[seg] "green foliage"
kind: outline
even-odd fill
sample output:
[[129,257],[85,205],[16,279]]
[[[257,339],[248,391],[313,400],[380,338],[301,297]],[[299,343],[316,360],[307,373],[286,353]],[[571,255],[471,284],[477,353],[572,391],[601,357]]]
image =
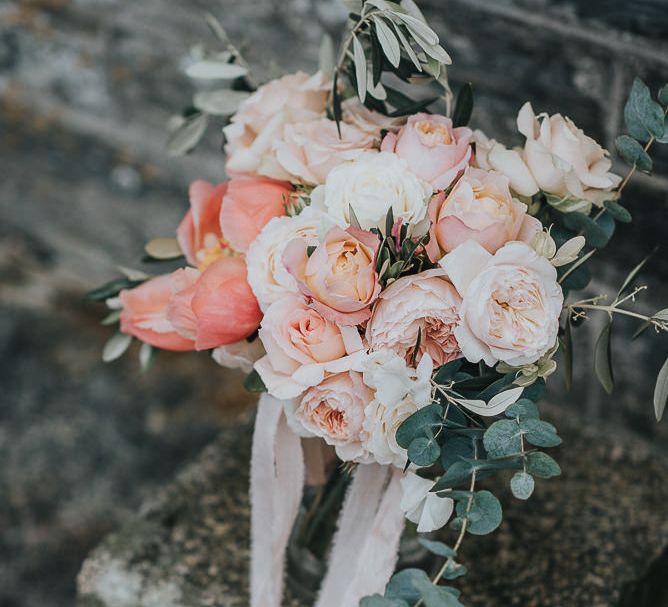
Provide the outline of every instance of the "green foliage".
[[596,376],[603,387],[608,394],[612,393],[614,386],[614,381],[612,364],[611,359],[611,344],[612,322],[613,321],[609,320],[596,341],[594,356],[594,368]]
[[454,127],[468,126],[472,115],[474,102],[473,99],[473,89],[471,83],[465,83],[460,89],[458,93],[452,118]]
[[522,398],[508,408],[505,412],[506,417],[512,418],[529,419],[536,419],[540,418],[538,409],[535,403],[527,398]]
[[545,453],[537,451],[538,452],[532,452],[527,455],[527,472],[539,478],[548,479],[561,474],[561,470],[558,464],[552,457]]
[[556,429],[552,424],[538,419],[526,419],[519,422],[519,426],[526,442],[538,447],[555,447],[561,444],[562,440],[558,437]]
[[[463,607],[458,599],[459,594],[457,590],[443,586],[434,585],[424,571],[417,569],[406,569],[394,575],[388,584],[385,593],[385,599],[405,602],[412,605],[421,600],[426,607]],[[392,603],[375,603],[380,607],[392,605]]]
[[410,416],[398,427],[396,434],[396,440],[400,447],[407,449],[415,439],[422,437],[429,437],[428,433],[432,433],[433,429],[443,424],[443,409],[441,405],[437,403],[433,403],[420,409]]
[[132,280],[128,278],[118,278],[88,292],[84,295],[84,299],[95,301],[102,301],[117,296],[121,290],[133,288],[143,283],[145,280]]
[[418,542],[431,553],[445,558],[453,558],[456,556],[456,552],[453,549],[442,542],[438,541],[433,541],[422,538],[418,538]]
[[640,170],[646,173],[651,173],[652,169],[652,161],[649,155],[640,143],[631,137],[626,135],[622,135],[617,138],[615,143],[620,156],[631,165],[635,165]]
[[493,457],[503,457],[521,452],[521,437],[520,428],[515,420],[498,420],[492,424],[485,433],[483,443],[488,454]]
[[529,499],[534,490],[535,482],[532,476],[525,472],[517,472],[512,478],[510,484],[513,495],[518,499],[524,500]]
[[655,414],[657,421],[661,421],[666,407],[666,403],[668,399],[668,359],[666,359],[658,375],[653,398]]
[[260,393],[267,392],[267,389],[262,379],[257,371],[253,369],[244,380],[244,388],[248,391],[254,393]]
[[386,598],[377,594],[363,598],[360,603],[360,607],[409,607],[408,602],[398,599],[394,599]]
[[653,100],[648,87],[637,77],[634,82],[628,99],[624,109],[624,117],[626,126],[631,137],[642,142],[647,142],[653,137],[662,137],[664,133],[664,112],[660,105]]
[[459,518],[468,520],[466,530],[473,535],[485,535],[490,533],[496,529],[501,524],[502,518],[502,508],[498,499],[490,491],[483,490],[474,493],[469,506],[468,500],[461,500],[457,502],[456,511]]
[[632,221],[632,217],[629,211],[619,203],[615,201],[608,201],[604,203],[604,207],[613,219],[621,223],[629,223]]
[[408,459],[417,466],[424,467],[429,466],[438,460],[441,454],[441,450],[439,445],[433,437],[419,437],[410,442],[407,452]]

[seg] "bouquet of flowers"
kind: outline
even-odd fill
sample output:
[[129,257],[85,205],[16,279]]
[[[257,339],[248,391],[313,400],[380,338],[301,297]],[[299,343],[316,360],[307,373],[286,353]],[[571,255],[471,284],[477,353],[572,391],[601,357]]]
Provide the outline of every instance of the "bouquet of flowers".
[[[145,249],[154,261],[185,257],[186,266],[155,278],[136,271],[91,293],[113,309],[105,323],[120,321],[120,330],[105,347],[105,360],[118,358],[135,338],[143,342],[139,358],[147,365],[153,349],[211,351],[218,364],[244,369],[247,389],[262,393],[256,419],[251,466],[252,530],[251,604],[256,607],[278,607],[282,598],[285,556],[297,520],[310,525],[305,536],[325,535],[321,513],[340,505],[331,543],[324,547],[330,561],[315,604],[319,607],[461,606],[453,581],[467,571],[456,559],[465,536],[491,533],[502,521],[502,504],[481,482],[496,472],[510,470],[512,495],[523,500],[532,496],[535,478],[547,479],[561,473],[557,462],[542,450],[561,444],[555,426],[541,419],[537,405],[559,355],[568,375],[571,364],[571,332],[596,310],[608,318],[594,349],[594,370],[607,391],[613,388],[610,345],[613,318],[620,314],[640,320],[639,330],[668,331],[668,309],[647,317],[627,307],[644,287],[633,286],[642,263],[631,272],[612,301],[571,296],[592,278],[586,262],[610,241],[617,223],[632,220],[619,198],[634,171],[651,171],[650,146],[667,141],[668,86],[655,99],[640,79],[635,82],[625,109],[627,133],[616,140],[619,153],[631,166],[625,178],[613,173],[610,154],[566,117],[535,112],[528,102],[516,117],[523,145],[512,149],[467,126],[474,106],[470,84],[452,94],[445,72],[450,58],[413,0],[349,0],[350,24],[336,57],[330,40],[323,41],[320,71],[312,75],[298,72],[257,87],[243,58],[214,17],[206,16],[224,50],[198,52],[186,71],[196,81],[229,81],[231,86],[196,93],[193,107],[174,124],[169,151],[183,154],[195,146],[212,116],[231,116],[224,130],[229,180],[216,185],[196,180],[190,187],[190,207],[172,238],[153,239]],[[417,566],[395,571],[406,519],[425,550],[442,560],[429,575]],[[657,420],[662,415],[668,393],[668,363],[659,372],[654,403]],[[432,533],[448,524],[457,533],[451,546],[435,539]]]

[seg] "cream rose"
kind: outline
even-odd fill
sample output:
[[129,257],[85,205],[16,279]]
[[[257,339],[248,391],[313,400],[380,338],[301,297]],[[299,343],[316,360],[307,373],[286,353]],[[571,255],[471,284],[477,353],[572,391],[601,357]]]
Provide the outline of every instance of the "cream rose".
[[407,163],[394,154],[387,152],[378,153],[369,151],[360,156],[355,162],[342,164],[330,172],[324,185],[317,187],[312,194],[312,205],[321,209],[331,217],[334,222],[343,227],[351,225],[350,208],[352,208],[362,228],[384,227],[387,213],[391,207],[396,220],[400,218],[406,223],[419,221],[425,217],[428,199],[432,192],[431,186],[414,175],[408,168]]
[[243,103],[228,125],[223,130],[227,142],[225,148],[227,156],[226,170],[229,175],[258,173],[277,178],[283,178],[272,151],[273,144],[281,134],[285,125],[294,122],[303,122],[315,119],[324,114],[330,85],[319,72],[312,76],[300,71],[272,81],[261,87]]
[[583,199],[599,205],[611,197],[611,191],[619,185],[621,178],[610,172],[612,164],[607,151],[575,125],[571,120],[559,114],[553,115],[542,114],[537,118],[530,103],[526,103],[520,110],[517,121],[519,130],[527,139],[524,147],[523,158],[540,189],[555,196]]
[[338,227],[334,227],[327,232],[324,239],[314,250],[310,251],[304,239],[295,240],[288,244],[283,255],[283,262],[288,270],[296,279],[301,291],[318,311],[327,319],[344,325],[357,325],[367,320],[371,315],[370,306],[377,298],[381,288],[376,270],[376,254],[380,243],[377,235],[355,228],[349,228],[345,231]]
[[306,391],[294,413],[294,417],[310,432],[322,438],[330,445],[334,446],[340,459],[347,461],[362,461],[368,459],[363,444],[363,424],[365,407],[373,399],[373,393],[363,382],[361,373],[352,371],[330,376],[321,383]]
[[420,344],[417,361],[426,351],[438,367],[462,355],[453,332],[459,320],[459,310],[461,298],[455,288],[447,279],[442,269],[433,269],[416,275],[401,277],[382,292],[375,306],[366,330],[366,336],[369,346],[373,350],[389,348],[408,361],[412,357],[419,334]]
[[307,245],[318,245],[318,234],[323,222],[323,213],[311,207],[306,207],[299,215],[272,218],[249,247],[247,253],[248,281],[263,311],[271,304],[288,294],[299,294],[298,283],[285,267],[282,259],[287,244],[296,239],[303,239]]
[[343,121],[374,137],[376,144],[380,147],[382,131],[393,132],[398,130],[406,121],[406,117],[390,117],[375,111],[370,110],[360,102],[358,97],[353,97],[346,100],[342,103],[342,115]]
[[377,137],[344,122],[340,123],[340,135],[335,121],[323,118],[312,121],[286,125],[282,136],[274,145],[274,150],[278,163],[291,176],[291,180],[313,185],[323,184],[331,171],[342,163],[355,160],[366,150],[374,147]]
[[428,355],[422,357],[417,369],[410,369],[404,360],[391,351],[372,354],[364,365],[364,383],[375,389],[375,397],[366,407],[363,425],[365,441],[364,446],[374,460],[382,465],[391,464],[401,468],[405,466],[407,458],[406,450],[400,447],[396,440],[396,431],[403,422],[417,410],[431,403],[431,377],[433,369],[433,363]]
[[523,231],[530,238],[543,228],[539,221],[527,214],[527,205],[513,198],[510,192],[508,178],[499,173],[470,167],[459,180],[447,197],[442,194],[434,197],[429,206],[429,216],[431,220],[431,239],[427,246],[427,250],[431,259],[437,261],[445,253],[450,252],[467,240],[475,240],[492,254],[506,243],[517,239]]
[[224,367],[234,369],[239,369],[245,373],[250,373],[253,369],[254,363],[266,353],[260,339],[254,339],[250,342],[244,339],[229,345],[216,348],[212,352],[212,357],[217,364]]
[[288,295],[268,307],[262,320],[259,331],[259,336],[267,354],[255,363],[255,368],[265,384],[269,393],[279,399],[288,399],[296,397],[306,389],[322,382],[326,375],[348,370],[359,364],[364,354],[362,341],[355,327],[341,327],[325,318],[315,310],[307,305],[302,297]]
[[529,246],[520,242],[510,242],[492,255],[474,241],[467,241],[442,259],[440,263],[461,295],[460,324],[454,331],[464,357],[471,362],[483,361],[490,367],[501,361],[513,366],[520,366],[535,362],[555,344],[563,302],[563,293],[558,283],[556,270],[548,260],[540,256]]
[[450,186],[458,174],[467,167],[472,157],[471,141],[473,133],[468,127],[453,128],[452,119],[443,116],[418,113],[408,119],[407,123],[397,134],[388,133],[380,146],[383,151],[393,152],[406,161],[411,171],[420,178],[428,182],[437,190],[443,190]]

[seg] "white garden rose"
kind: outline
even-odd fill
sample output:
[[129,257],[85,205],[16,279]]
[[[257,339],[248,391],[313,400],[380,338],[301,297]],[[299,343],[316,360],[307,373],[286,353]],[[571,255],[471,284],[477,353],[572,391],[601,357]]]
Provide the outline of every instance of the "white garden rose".
[[384,228],[386,216],[391,206],[395,220],[400,218],[406,223],[420,221],[425,217],[429,198],[433,192],[431,186],[414,175],[408,168],[407,163],[392,153],[367,151],[355,161],[340,165],[331,171],[324,185],[317,187],[312,194],[312,205],[321,209],[331,217],[334,222],[343,227],[351,225],[350,208],[352,207],[361,227],[366,230],[375,227]]
[[599,205],[613,196],[611,192],[621,181],[620,177],[610,172],[612,164],[608,152],[576,126],[570,119],[559,114],[553,115],[542,114],[537,117],[530,103],[526,103],[520,110],[517,121],[519,131],[527,138],[523,153],[523,159],[541,190],[556,196],[586,200]]
[[378,463],[384,465],[391,464],[402,469],[405,465],[407,458],[406,450],[399,446],[396,440],[396,433],[400,425],[413,413],[432,402],[430,379],[434,367],[428,354],[423,356],[416,370],[409,368],[403,360],[389,351],[373,355],[365,366],[364,383],[375,388],[375,397],[365,409],[365,418],[363,424],[366,442],[365,447],[371,457]]
[[212,356],[215,362],[224,367],[229,368],[237,368],[246,373],[250,373],[253,369],[253,364],[264,355],[265,351],[260,339],[255,339],[251,342],[244,340],[216,348],[212,352]]
[[311,244],[317,245],[319,232],[322,226],[323,214],[312,207],[307,207],[299,215],[278,217],[271,219],[250,246],[247,253],[248,281],[263,311],[287,294],[298,294],[299,290],[296,281],[284,266],[282,259],[285,248],[290,241],[301,238],[306,240]]
[[467,240],[439,262],[462,297],[460,312],[461,320],[454,333],[465,358],[471,362],[483,361],[490,367],[501,361],[513,366],[521,366],[535,362],[555,344],[563,302],[563,295],[554,266],[546,259],[540,256],[527,244],[520,242],[508,243],[492,255],[476,242]]

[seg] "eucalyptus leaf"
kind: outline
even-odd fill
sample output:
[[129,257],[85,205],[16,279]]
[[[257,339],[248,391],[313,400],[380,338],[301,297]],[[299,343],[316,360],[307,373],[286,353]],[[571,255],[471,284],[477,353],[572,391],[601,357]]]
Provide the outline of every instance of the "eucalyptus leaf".
[[353,51],[358,97],[363,104],[365,100],[367,92],[367,70],[366,59],[363,47],[358,37],[353,35]]
[[524,500],[529,499],[534,490],[535,482],[532,476],[525,472],[517,472],[512,478],[510,484],[513,495],[518,499]]
[[665,107],[663,108],[668,108],[668,84],[665,84],[660,90],[658,94],[658,99],[660,103]]
[[652,137],[662,137],[664,133],[664,113],[660,105],[652,99],[649,89],[641,79],[635,78],[628,100],[624,109],[624,117],[626,126],[631,136],[641,142],[647,142]]
[[358,607],[410,607],[406,601],[399,599],[387,598],[377,594],[363,598]]
[[562,440],[557,434],[556,429],[552,424],[538,419],[528,419],[520,421],[520,427],[526,441],[535,446],[540,447],[555,447],[561,444]]
[[666,407],[666,403],[668,399],[668,358],[664,363],[658,375],[653,398],[655,414],[657,421],[661,421]]
[[521,446],[520,429],[516,421],[507,419],[497,421],[490,426],[486,431],[483,438],[483,444],[489,456],[494,457],[503,457],[521,452]]
[[632,221],[632,217],[629,211],[619,203],[615,201],[608,201],[604,203],[605,210],[617,221],[623,223],[629,223]]
[[475,493],[472,499],[470,510],[467,512],[468,501],[461,501],[457,502],[456,511],[459,517],[468,519],[467,531],[474,535],[485,535],[490,533],[496,529],[502,523],[502,509],[499,500],[489,491],[483,490]]
[[250,97],[250,93],[228,89],[221,89],[212,91],[202,91],[195,93],[193,100],[194,106],[198,109],[209,114],[227,116],[234,114],[242,103]]
[[420,409],[404,420],[397,430],[396,435],[396,440],[400,447],[407,449],[416,437],[427,436],[427,431],[442,424],[443,420],[443,409],[441,405],[437,403],[433,403]]
[[411,462],[420,467],[424,467],[432,465],[440,457],[441,451],[439,445],[433,438],[423,437],[417,437],[410,444],[407,451],[408,458]]
[[383,51],[388,60],[395,68],[398,67],[401,60],[401,55],[399,42],[394,33],[383,19],[378,16],[374,16],[373,21],[375,25],[377,37]]
[[411,605],[422,598],[422,591],[428,586],[432,585],[431,581],[425,572],[419,569],[409,568],[401,571],[392,576],[386,588],[385,595],[388,598],[397,599],[409,602]]
[[633,138],[626,135],[618,136],[615,142],[616,146],[619,153],[622,158],[631,165],[635,165],[640,171],[647,173],[651,173],[653,164],[652,160],[641,144]]
[[186,75],[192,78],[203,79],[224,79],[231,80],[245,75],[249,72],[246,67],[236,64],[210,60],[202,60],[189,65],[186,69]]
[[458,485],[469,478],[473,472],[473,467],[470,463],[463,461],[458,461],[451,465],[444,474],[440,477],[431,490],[433,492],[437,492],[449,489]]
[[538,408],[534,402],[526,398],[522,398],[508,408],[505,412],[506,417],[524,419],[536,419],[540,418]]
[[539,478],[547,479],[561,474],[561,469],[555,460],[547,454],[539,451],[527,453],[527,472]]
[[434,541],[423,538],[418,538],[418,542],[426,549],[433,554],[446,558],[453,558],[456,556],[456,552],[450,547],[444,543],[439,541]]
[[167,151],[170,156],[178,156],[186,154],[198,144],[206,130],[208,122],[208,118],[207,114],[198,112],[190,116],[181,123],[170,135],[167,145]]
[[464,458],[471,458],[473,454],[473,443],[470,438],[462,436],[453,435],[447,437],[441,451],[441,464],[446,471],[454,463]]
[[248,391],[254,393],[260,393],[267,392],[267,389],[262,379],[257,371],[253,369],[244,380],[244,388]]
[[129,347],[133,339],[132,335],[119,332],[115,334],[108,340],[103,349],[102,356],[102,360],[105,362],[111,362],[121,357]]

